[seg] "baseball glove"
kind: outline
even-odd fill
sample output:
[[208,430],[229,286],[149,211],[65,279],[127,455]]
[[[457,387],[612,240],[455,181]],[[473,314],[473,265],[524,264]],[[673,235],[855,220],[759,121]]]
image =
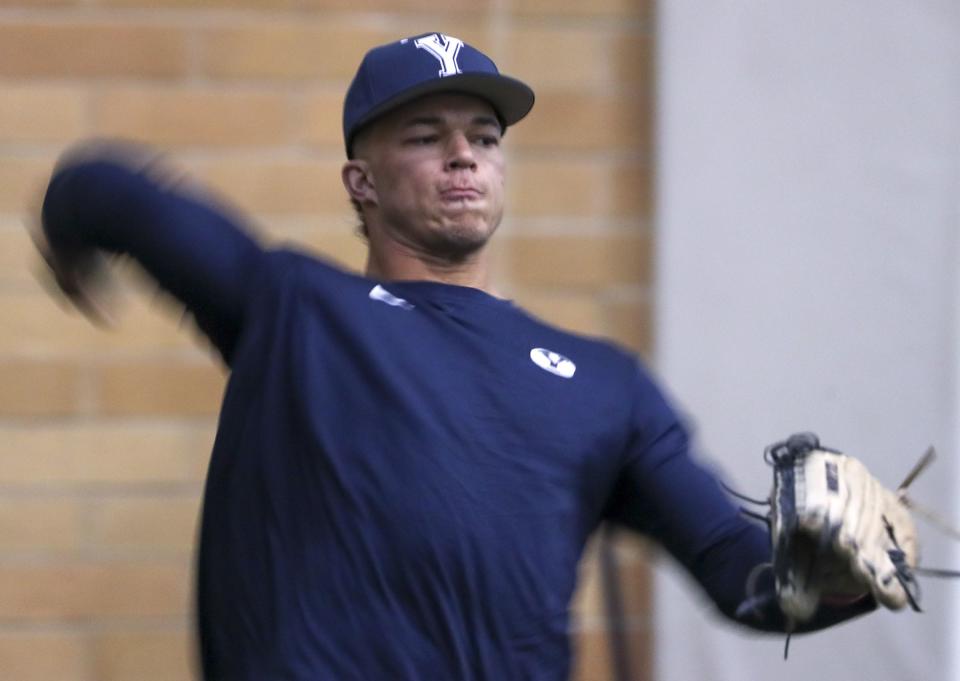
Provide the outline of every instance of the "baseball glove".
[[771,500],[770,523],[773,551],[772,566],[778,603],[792,625],[812,619],[821,603],[840,604],[853,601],[869,593],[882,605],[891,609],[900,609],[908,605],[919,611],[914,570],[917,564],[919,548],[916,529],[909,510],[900,495],[884,487],[856,458],[820,446],[817,436],[805,432],[769,447],[764,455],[775,471]]

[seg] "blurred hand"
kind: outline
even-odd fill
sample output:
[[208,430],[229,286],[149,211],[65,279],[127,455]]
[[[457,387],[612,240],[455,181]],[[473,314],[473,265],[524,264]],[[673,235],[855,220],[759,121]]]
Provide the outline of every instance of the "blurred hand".
[[[95,248],[55,247],[46,238],[42,222],[42,194],[30,209],[31,221],[27,226],[31,238],[46,266],[42,278],[52,291],[61,293],[79,310],[97,325],[115,326],[115,318],[111,313],[117,306],[119,289],[111,273],[110,263],[112,256]],[[155,182],[166,187],[178,187],[185,184],[186,173],[164,162],[164,157],[156,151],[138,144],[105,140],[91,139],[76,144],[63,153],[58,160],[53,174],[63,167],[90,159],[114,160],[136,170],[150,173]]]
[[114,326],[114,317],[111,313],[116,298],[116,286],[111,275],[108,261],[104,254],[94,249],[70,252],[58,252],[50,246],[37,220],[35,224],[28,226],[28,231],[37,250],[46,266],[43,278],[48,282],[52,281],[57,289],[79,310],[94,323],[101,326]]

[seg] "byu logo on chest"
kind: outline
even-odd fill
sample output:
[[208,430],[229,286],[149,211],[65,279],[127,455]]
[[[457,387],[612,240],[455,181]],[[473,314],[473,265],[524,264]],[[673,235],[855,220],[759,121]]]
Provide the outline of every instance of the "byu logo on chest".
[[445,77],[461,73],[457,60],[461,48],[463,44],[461,40],[441,34],[433,34],[415,40],[416,48],[426,50],[440,62],[441,68],[438,76]]
[[544,348],[533,348],[530,352],[530,358],[535,364],[544,370],[563,378],[571,378],[574,374],[576,370],[576,366],[574,362],[560,354]]

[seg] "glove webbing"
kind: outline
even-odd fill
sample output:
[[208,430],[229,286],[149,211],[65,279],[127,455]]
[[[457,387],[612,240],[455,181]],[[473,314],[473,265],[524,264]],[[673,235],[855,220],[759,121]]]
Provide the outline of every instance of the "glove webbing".
[[[798,433],[784,441],[773,444],[764,450],[764,461],[779,470],[784,480],[790,483],[781,486],[780,507],[790,509],[789,518],[793,525],[796,521],[793,477],[797,459],[816,449],[840,453],[820,446],[818,438],[813,433]],[[895,575],[904,590],[911,609],[920,613],[920,586],[914,575],[919,574],[936,577],[960,577],[960,571],[920,567],[911,569],[895,535],[895,531],[888,519],[883,517],[884,526],[895,548],[888,550],[888,555],[895,568]],[[772,570],[775,577],[786,578],[788,566],[781,561],[775,561],[782,564],[776,565],[772,562],[759,564],[753,569],[748,577],[746,588],[747,597],[738,606],[735,615],[739,620],[751,614],[757,617],[762,616],[762,610],[777,599],[776,588],[764,593],[756,593],[756,583],[765,570]],[[743,495],[721,483],[724,489],[734,497],[755,505],[771,507],[766,516],[741,506],[740,510],[743,515],[763,523],[772,531],[772,499],[760,500]],[[905,489],[933,459],[934,453],[931,447],[898,489],[904,503],[911,507],[915,505],[905,497]],[[807,571],[805,580],[809,580],[817,556],[827,549],[832,537],[826,528],[819,538],[816,554]],[[784,654],[787,660],[791,636],[796,623],[788,620]],[[785,532],[786,541],[793,542],[792,532]],[[781,555],[788,554],[789,543]],[[954,531],[955,538],[960,535]]]

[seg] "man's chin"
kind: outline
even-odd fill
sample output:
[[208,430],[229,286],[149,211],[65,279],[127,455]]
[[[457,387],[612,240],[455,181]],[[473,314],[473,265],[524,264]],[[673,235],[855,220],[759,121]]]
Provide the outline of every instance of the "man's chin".
[[426,245],[431,255],[452,262],[463,262],[484,248],[493,234],[494,230],[485,225],[454,223],[446,226],[432,233]]

